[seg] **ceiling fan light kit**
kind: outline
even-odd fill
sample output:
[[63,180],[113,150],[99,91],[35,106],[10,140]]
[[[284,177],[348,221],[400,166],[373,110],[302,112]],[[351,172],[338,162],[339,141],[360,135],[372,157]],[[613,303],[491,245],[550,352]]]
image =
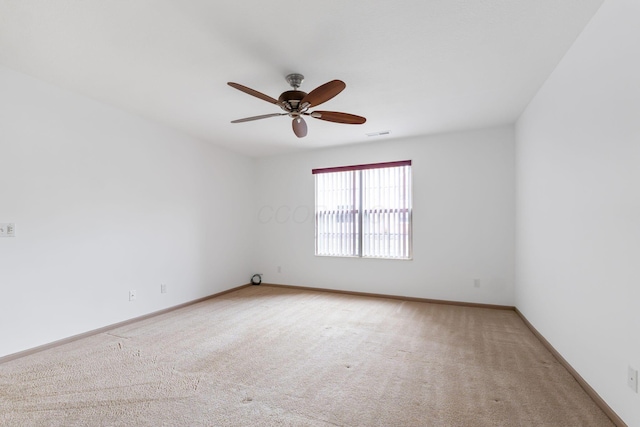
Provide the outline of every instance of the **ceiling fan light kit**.
[[255,90],[234,82],[228,82],[229,86],[270,103],[277,105],[285,112],[260,115],[234,120],[230,123],[239,123],[278,116],[288,115],[292,120],[293,133],[300,138],[307,136],[307,124],[302,116],[308,116],[318,119],[337,123],[350,124],[364,124],[367,118],[347,113],[328,111],[307,111],[311,108],[321,104],[333,98],[345,89],[346,84],[339,80],[333,80],[322,85],[308,93],[298,90],[304,79],[304,75],[293,73],[286,76],[286,80],[293,89],[282,93],[277,100],[269,96]]

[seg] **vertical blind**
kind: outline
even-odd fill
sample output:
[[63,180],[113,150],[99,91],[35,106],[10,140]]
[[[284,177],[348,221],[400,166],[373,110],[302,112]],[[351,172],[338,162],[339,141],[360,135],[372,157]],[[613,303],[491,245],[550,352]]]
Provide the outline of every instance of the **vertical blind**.
[[316,202],[315,210],[316,234],[316,255],[409,259],[411,255],[411,219],[412,215],[411,186],[411,161],[404,161],[320,169],[314,169]]

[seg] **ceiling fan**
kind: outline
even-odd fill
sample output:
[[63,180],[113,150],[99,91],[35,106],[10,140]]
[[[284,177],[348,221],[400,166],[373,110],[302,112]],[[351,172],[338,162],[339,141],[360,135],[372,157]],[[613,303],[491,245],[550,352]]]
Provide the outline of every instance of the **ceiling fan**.
[[285,112],[255,116],[234,120],[230,123],[238,123],[286,115],[292,118],[292,125],[293,131],[298,138],[306,137],[307,133],[307,124],[302,116],[308,116],[318,119],[337,123],[352,124],[364,124],[367,118],[347,113],[328,111],[309,111],[309,109],[330,100],[346,88],[346,84],[339,80],[333,80],[320,86],[308,93],[298,90],[305,76],[294,73],[286,76],[286,81],[292,86],[294,90],[285,91],[276,99],[248,87],[232,82],[228,82],[229,86],[263,100],[279,106]]

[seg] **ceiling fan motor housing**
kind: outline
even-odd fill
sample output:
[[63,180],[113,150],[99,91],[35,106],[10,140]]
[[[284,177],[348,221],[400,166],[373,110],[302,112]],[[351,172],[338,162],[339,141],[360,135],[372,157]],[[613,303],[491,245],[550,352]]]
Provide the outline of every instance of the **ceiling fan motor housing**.
[[307,94],[306,92],[295,90],[290,90],[282,93],[278,99],[278,105],[284,110],[288,112],[303,112],[299,110],[300,102]]

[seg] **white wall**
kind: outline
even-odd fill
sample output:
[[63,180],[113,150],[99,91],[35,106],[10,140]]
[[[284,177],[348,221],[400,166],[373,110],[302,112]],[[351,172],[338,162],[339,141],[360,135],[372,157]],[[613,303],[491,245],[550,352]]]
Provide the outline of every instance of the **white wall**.
[[[256,221],[258,225],[256,240],[256,257],[264,282],[354,291],[472,302],[513,305],[515,191],[514,160],[514,136],[512,127],[492,129],[403,140],[395,140],[257,159]],[[314,256],[314,179],[310,170],[317,168],[412,159],[414,198],[413,227],[413,261],[320,257]],[[473,287],[475,277],[481,280],[480,288]]]
[[626,377],[628,363],[640,370],[640,190],[640,5],[637,0],[607,0],[539,92],[517,123],[517,271],[516,306],[586,380],[630,426],[640,426],[640,396],[627,388]]
[[[17,237],[0,239],[0,356],[16,352],[198,298],[249,282],[253,262],[246,252],[251,240],[253,176],[251,159],[217,149],[153,123],[52,86],[0,66],[0,222],[16,222]],[[128,289],[137,289],[138,301],[128,302]],[[160,294],[160,283],[168,284],[168,293]]]

